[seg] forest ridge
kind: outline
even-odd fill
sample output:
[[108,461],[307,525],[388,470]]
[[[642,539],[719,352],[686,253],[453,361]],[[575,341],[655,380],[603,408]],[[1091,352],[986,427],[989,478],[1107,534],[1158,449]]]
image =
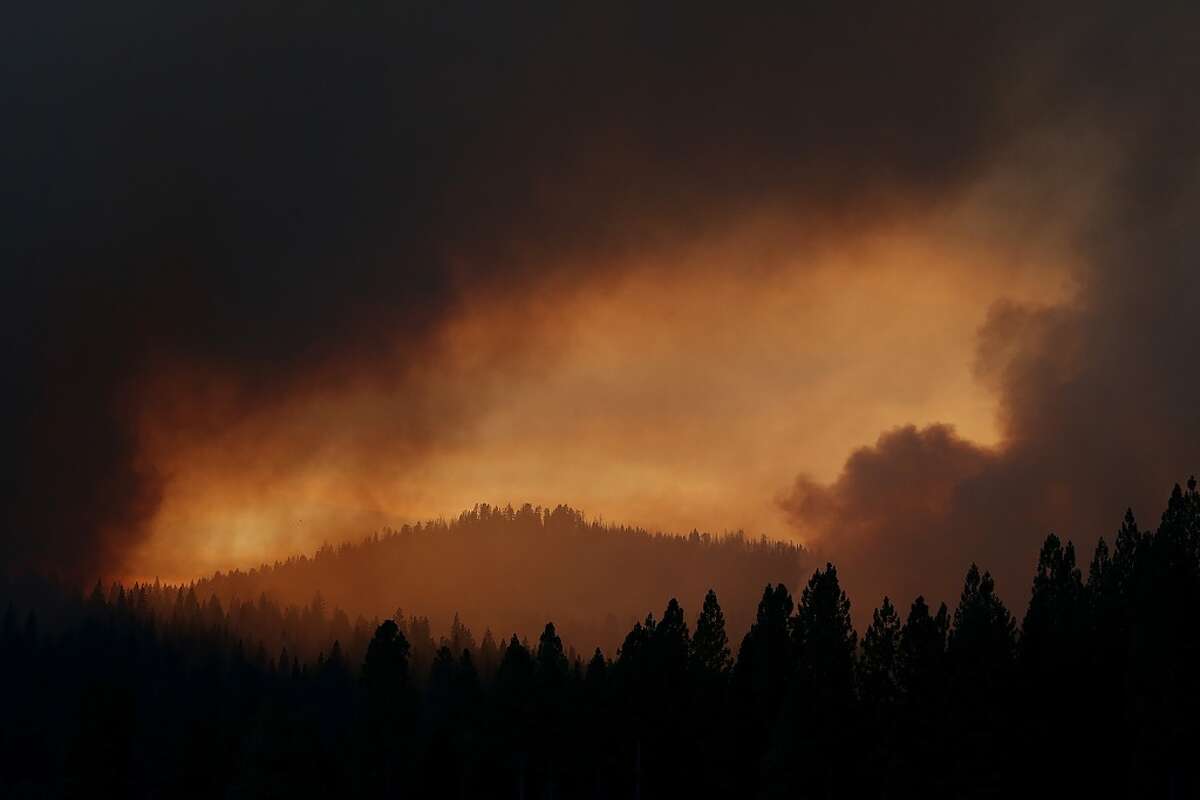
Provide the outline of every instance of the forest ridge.
[[[818,568],[795,596],[785,584],[767,584],[747,633],[733,641],[717,593],[708,591],[694,623],[676,599],[632,626],[615,652],[570,652],[552,621],[535,640],[477,638],[457,618],[436,646],[422,617],[387,619],[307,658],[285,649],[273,654],[249,632],[288,623],[268,599],[225,610],[215,595],[202,605],[193,588],[97,586],[88,598],[53,581],[9,581],[1,638],[8,718],[0,745],[5,795],[182,796],[268,796],[641,797],[773,797],[1190,796],[1197,788],[1194,677],[1200,653],[1200,496],[1194,479],[1173,491],[1156,531],[1144,530],[1128,512],[1111,544],[1102,537],[1084,574],[1073,545],[1050,534],[1038,554],[1028,604],[1019,619],[1000,601],[989,573],[970,564],[956,608],[932,607],[920,596],[902,609],[885,597],[859,637],[835,565]],[[323,622],[326,609],[317,601],[298,613]],[[1096,760],[1118,744],[1120,758]]]
[[535,638],[552,617],[566,640],[588,650],[598,645],[610,651],[618,645],[632,623],[660,604],[662,596],[675,596],[688,605],[699,603],[710,588],[721,596],[734,631],[743,632],[752,622],[762,586],[767,582],[797,585],[813,560],[799,544],[748,536],[744,532],[670,534],[586,518],[582,512],[564,505],[549,509],[526,504],[517,507],[480,504],[450,520],[434,520],[375,533],[355,544],[325,545],[312,556],[298,556],[250,570],[219,573],[193,585],[200,603],[215,595],[226,609],[266,595],[283,605],[310,606],[316,591],[350,617],[383,618],[401,608],[430,619],[437,628],[446,629],[456,617],[504,635],[514,633]]

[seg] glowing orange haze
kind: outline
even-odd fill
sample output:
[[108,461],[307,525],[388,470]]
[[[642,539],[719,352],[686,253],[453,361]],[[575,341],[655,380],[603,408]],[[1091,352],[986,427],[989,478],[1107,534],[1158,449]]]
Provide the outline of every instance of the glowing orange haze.
[[746,224],[638,262],[615,265],[584,286],[548,283],[519,295],[471,296],[416,359],[397,352],[395,375],[373,375],[351,362],[278,406],[234,413],[238,388],[217,375],[170,375],[142,408],[142,459],[167,477],[165,495],[146,543],[133,557],[133,575],[179,578],[265,561],[407,521],[453,514],[478,502],[569,503],[593,515],[671,530],[744,528],[755,534],[790,536],[776,500],[799,470],[824,483],[834,478],[850,452],[898,424],[945,422],[980,444],[997,442],[995,397],[973,375],[977,329],[992,304],[1001,299],[1054,304],[1072,293],[1070,267],[1054,249],[1037,243],[1005,241],[965,206],[919,224],[804,241],[777,217]]

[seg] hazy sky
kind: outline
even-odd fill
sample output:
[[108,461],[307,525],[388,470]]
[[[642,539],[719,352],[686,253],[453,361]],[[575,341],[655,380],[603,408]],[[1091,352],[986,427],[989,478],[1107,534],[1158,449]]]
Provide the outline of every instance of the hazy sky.
[[[1069,272],[1060,264],[997,264],[994,253],[965,254],[939,237],[901,230],[827,247],[796,245],[777,255],[754,252],[764,236],[775,242],[780,233],[754,226],[638,264],[621,264],[621,276],[565,291],[531,289],[531,296],[467,311],[437,329],[430,366],[404,385],[335,381],[311,394],[273,404],[224,431],[177,436],[177,400],[150,410],[146,422],[147,454],[174,477],[152,524],[155,531],[204,531],[204,556],[213,567],[276,554],[347,525],[356,532],[385,523],[454,513],[480,500],[574,504],[595,514],[675,530],[740,528],[785,538],[794,532],[777,500],[800,468],[823,482],[835,479],[849,451],[900,422],[950,422],[975,442],[998,442],[996,397],[973,373],[975,332],[996,299],[1037,300],[1069,294]],[[450,418],[433,443],[418,448],[380,435],[415,404],[437,425],[444,404]],[[194,537],[154,536],[146,543],[148,563],[193,558]]]
[[854,590],[948,596],[972,558],[999,574],[1001,591],[1023,596],[1039,541],[1051,528],[1087,544],[1116,527],[1127,504],[1152,523],[1171,484],[1195,468],[1200,434],[1195,408],[1199,146],[1197,12],[1188,4],[925,4],[918,15],[890,5],[815,4],[736,15],[698,5],[605,4],[567,12],[555,4],[307,4],[283,10],[266,3],[67,3],[24,8],[0,36],[4,235],[5,485],[11,488],[0,555],[8,564],[91,574],[187,576],[274,557],[407,520],[454,513],[476,502],[568,503],[605,518],[673,529],[734,529],[800,539],[840,562]]

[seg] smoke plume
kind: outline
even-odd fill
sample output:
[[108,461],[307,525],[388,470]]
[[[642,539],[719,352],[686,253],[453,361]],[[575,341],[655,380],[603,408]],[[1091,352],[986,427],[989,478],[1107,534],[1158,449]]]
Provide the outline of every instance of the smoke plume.
[[[152,530],[168,539],[182,522],[172,509],[255,503],[287,481],[363,526],[384,506],[370,486],[385,481],[417,485],[430,453],[470,445],[476,419],[505,396],[512,377],[534,375],[563,356],[552,309],[582,296],[601,296],[652,262],[682,285],[698,279],[679,258],[712,235],[766,216],[788,223],[763,249],[825,248],[883,229],[934,224],[989,186],[1001,187],[980,215],[979,239],[1023,240],[1046,228],[1081,261],[1078,296],[1067,305],[996,307],[980,333],[978,374],[1000,397],[1002,442],[977,446],[942,428],[893,432],[853,458],[833,485],[804,482],[784,504],[809,535],[836,550],[844,538],[869,562],[876,552],[925,552],[958,571],[967,553],[993,567],[1027,565],[1030,538],[1067,522],[1089,535],[1112,521],[1124,502],[1145,503],[1188,467],[1197,432],[1190,407],[1196,166],[1195,11],[1165,4],[1153,14],[1121,7],[1019,4],[987,9],[937,2],[916,13],[886,4],[783,5],[744,15],[706,4],[605,4],[587,8],[535,3],[83,3],[68,1],[24,6],[0,35],[3,64],[3,318],[6,499],[0,563],[80,575],[125,570]],[[883,588],[908,566],[893,557],[877,576]],[[200,468],[209,483],[184,480]]]

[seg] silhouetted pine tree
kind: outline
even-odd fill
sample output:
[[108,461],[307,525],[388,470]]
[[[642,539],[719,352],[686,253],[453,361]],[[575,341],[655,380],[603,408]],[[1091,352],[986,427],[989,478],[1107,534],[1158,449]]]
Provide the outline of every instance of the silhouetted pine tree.
[[1029,730],[1020,743],[1027,781],[1057,793],[1068,792],[1078,779],[1057,768],[1056,762],[1047,760],[1044,754],[1057,748],[1069,761],[1075,762],[1086,757],[1094,742],[1085,734],[1062,741],[1059,726],[1062,703],[1081,708],[1091,699],[1083,692],[1089,661],[1087,650],[1089,618],[1082,577],[1076,563],[1074,546],[1068,541],[1064,546],[1056,535],[1049,534],[1039,554],[1030,602],[1022,625],[1018,651],[1022,676],[1020,708]]
[[452,716],[455,684],[455,675],[457,668],[457,660],[448,645],[442,645],[437,651],[432,662],[425,694],[430,715],[435,726],[445,725]]
[[485,632],[479,648],[479,661],[478,670],[481,682],[486,684],[491,682],[499,665],[500,653],[490,627]]
[[795,668],[767,760],[766,771],[770,796],[828,797],[845,795],[857,790],[848,771],[852,733],[858,725],[854,670],[857,639],[850,619],[850,603],[838,580],[835,566],[827,563],[825,570],[816,571],[803,591],[791,627]]
[[476,647],[474,638],[469,628],[462,622],[457,611],[454,615],[451,625],[447,644],[453,654],[460,654],[464,649],[474,651]]
[[387,794],[393,793],[397,785],[399,761],[398,757],[412,713],[410,693],[409,660],[410,645],[394,620],[387,620],[379,625],[368,647],[362,669],[362,681],[366,691],[367,712],[366,719],[365,751],[367,755],[367,785],[374,790]]
[[588,663],[584,677],[581,726],[582,730],[581,745],[588,756],[580,760],[581,778],[590,786],[592,795],[598,797],[611,795],[615,790],[614,774],[620,770],[613,754],[613,744],[619,740],[620,733],[615,729],[615,721],[620,718],[614,711],[613,689],[610,683],[610,666],[602,651],[597,647]]
[[758,607],[755,621],[743,639],[732,671],[731,682],[732,703],[742,712],[737,716],[735,740],[737,750],[735,758],[741,772],[737,780],[743,794],[751,795],[757,793],[761,763],[794,671],[793,642],[789,627],[793,601],[786,587],[780,584],[766,587]]
[[730,673],[732,662],[724,615],[714,590],[708,589],[691,641],[689,674],[691,678],[692,694],[689,722],[693,743],[689,753],[688,792],[692,797],[727,797],[736,794],[737,787],[729,780],[728,761],[733,724],[728,694]]
[[731,653],[727,636],[725,618],[714,591],[710,588],[705,597],[702,609],[697,619],[695,633],[691,640],[690,657],[693,671],[705,681],[720,680],[728,673],[732,663]]
[[643,677],[645,695],[644,718],[644,734],[641,758],[646,786],[651,797],[686,792],[686,754],[677,732],[680,725],[692,728],[691,690],[688,667],[690,644],[690,635],[682,607],[675,598],[671,598],[660,620],[651,630],[648,643],[648,656]]
[[635,796],[641,796],[644,790],[644,754],[654,717],[654,697],[652,677],[650,671],[653,662],[652,643],[657,623],[652,614],[648,614],[644,622],[636,622],[623,641],[612,669],[613,685],[619,699],[617,728],[622,732],[620,763]]
[[924,598],[920,595],[914,600],[901,632],[896,658],[896,670],[899,695],[897,726],[904,733],[896,739],[896,768],[894,774],[894,797],[942,797],[948,795],[947,778],[944,769],[930,767],[929,754],[943,751],[948,732],[946,716],[947,689],[946,642],[950,622],[948,608],[942,602],[936,614],[932,614]]
[[496,714],[491,745],[500,752],[509,777],[506,782],[518,797],[525,797],[529,786],[530,761],[533,755],[534,733],[533,728],[537,706],[537,691],[534,660],[529,651],[514,633],[502,654],[495,681]]
[[864,735],[866,740],[867,770],[862,780],[864,793],[870,796],[886,797],[894,783],[895,739],[899,697],[899,654],[901,635],[901,621],[889,598],[885,596],[880,607],[873,612],[872,623],[864,633],[859,664],[859,687],[863,712]]
[[1194,689],[1195,676],[1200,668],[1200,625],[1195,621],[1200,597],[1200,496],[1194,476],[1188,480],[1186,489],[1174,486],[1155,535],[1144,535],[1135,550],[1131,598],[1132,617],[1129,632],[1130,652],[1128,702],[1130,726],[1142,744],[1131,770],[1130,787],[1151,794],[1180,796],[1200,789],[1185,767],[1193,757],[1198,738],[1194,721],[1200,713],[1200,699]]
[[1067,670],[1074,670],[1078,665],[1074,663],[1086,623],[1082,577],[1076,563],[1074,546],[1069,542],[1064,546],[1055,534],[1050,534],[1043,545],[1038,560],[1031,599],[1022,625],[1020,645],[1020,655],[1023,668],[1034,678],[1060,676]]
[[562,735],[567,719],[570,670],[562,642],[553,623],[547,623],[538,641],[535,670],[537,689],[534,729],[535,738],[536,765],[544,795],[553,796],[561,781],[560,774],[568,757],[567,742]]
[[954,766],[955,792],[959,794],[1002,793],[1013,773],[1009,767],[1014,743],[1011,729],[1014,693],[1016,635],[1015,621],[995,592],[994,582],[989,573],[981,573],[973,563],[968,571],[960,601],[955,611],[948,639],[947,658],[950,675],[950,701],[952,712],[951,758]]

